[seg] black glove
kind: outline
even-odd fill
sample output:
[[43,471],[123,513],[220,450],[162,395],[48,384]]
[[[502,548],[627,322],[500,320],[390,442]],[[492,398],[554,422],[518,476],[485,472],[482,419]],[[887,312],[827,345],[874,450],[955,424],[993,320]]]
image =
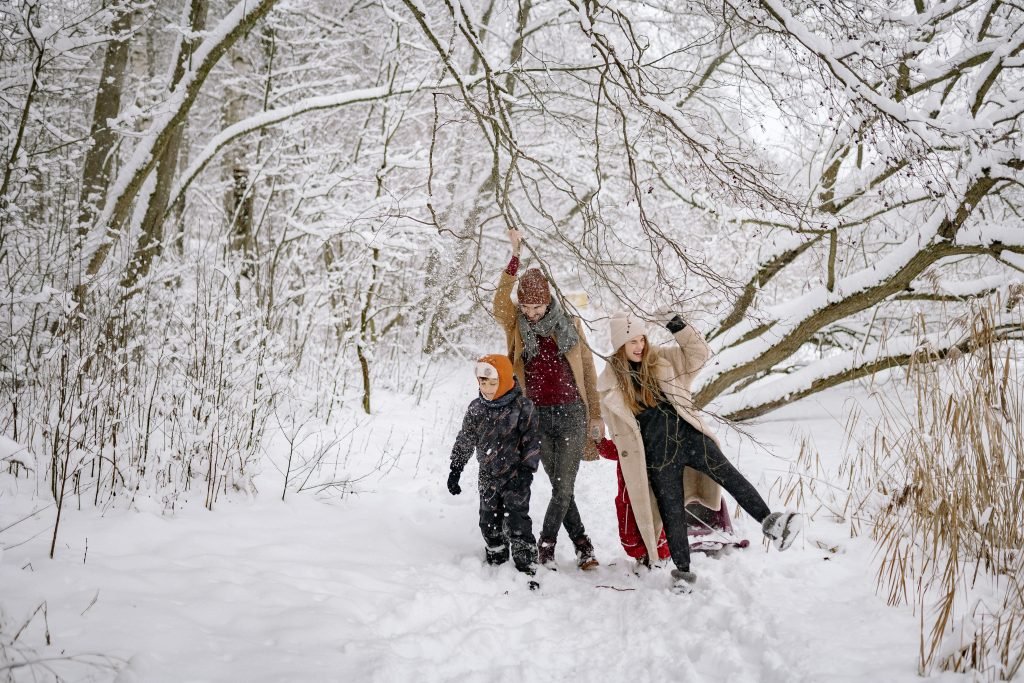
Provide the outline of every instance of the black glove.
[[685,328],[688,324],[676,313],[665,325],[670,333],[675,334]]
[[452,470],[448,478],[447,485],[448,491],[453,495],[459,495],[462,491],[462,490],[459,484],[459,480],[461,472],[456,470]]

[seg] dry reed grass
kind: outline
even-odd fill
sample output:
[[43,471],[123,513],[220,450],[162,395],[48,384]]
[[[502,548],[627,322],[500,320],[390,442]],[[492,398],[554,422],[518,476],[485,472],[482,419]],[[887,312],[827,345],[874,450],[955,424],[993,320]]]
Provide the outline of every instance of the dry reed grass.
[[878,405],[870,411],[853,408],[846,422],[847,454],[836,476],[830,476],[807,438],[781,492],[786,503],[807,509],[812,517],[823,510],[850,527],[851,536],[859,535],[866,526],[877,545],[877,585],[891,605],[910,605],[920,624],[918,667],[922,676],[938,669],[970,673],[982,680],[1012,680],[1024,665],[1024,487],[1020,471],[1024,448],[1024,378],[1020,370],[1020,343],[993,344],[999,310],[991,307],[977,310],[961,323],[973,352],[937,358],[923,345],[899,381],[874,393]]

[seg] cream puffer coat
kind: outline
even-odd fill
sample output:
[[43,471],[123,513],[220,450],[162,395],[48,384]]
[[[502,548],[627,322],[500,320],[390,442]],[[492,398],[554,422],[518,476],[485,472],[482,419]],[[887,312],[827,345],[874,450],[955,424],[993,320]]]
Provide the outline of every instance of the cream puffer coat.
[[[597,385],[604,418],[619,455],[619,462],[640,532],[650,557],[657,557],[657,542],[662,530],[661,516],[648,480],[644,447],[638,422],[628,407],[613,368],[608,363],[598,378]],[[710,349],[698,331],[688,325],[674,335],[678,345],[651,347],[648,352],[655,351],[657,355],[654,368],[661,389],[680,417],[717,443],[717,439],[701,418],[700,414],[693,405],[691,389],[694,378],[711,355]],[[690,468],[685,468],[682,483],[687,503],[696,502],[717,511],[721,504],[721,487],[704,474]]]

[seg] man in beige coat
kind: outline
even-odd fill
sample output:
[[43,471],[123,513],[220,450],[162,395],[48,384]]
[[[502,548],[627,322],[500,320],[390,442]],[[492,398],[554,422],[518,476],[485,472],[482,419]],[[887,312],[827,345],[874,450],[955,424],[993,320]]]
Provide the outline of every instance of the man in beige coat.
[[772,513],[751,483],[725,458],[715,437],[692,402],[691,383],[711,354],[702,336],[676,314],[665,324],[677,343],[655,348],[647,344],[647,325],[629,313],[618,313],[610,318],[610,337],[615,350],[597,383],[601,400],[639,529],[650,557],[656,557],[657,542],[663,522],[675,569],[673,573],[676,591],[688,593],[696,577],[691,571],[685,505],[694,501],[717,511],[723,486],[755,520],[762,522],[762,530],[780,550],[789,547],[799,530],[800,518],[794,513]]
[[[575,481],[581,459],[597,459],[595,440],[603,437],[604,429],[596,386],[596,374],[592,355],[579,319],[566,313],[559,302],[552,297],[548,281],[539,269],[529,269],[516,281],[522,237],[518,230],[510,230],[508,235],[512,246],[512,258],[502,274],[494,297],[493,314],[505,332],[508,354],[519,382],[535,405],[540,418],[542,451],[541,462],[552,486],[552,496],[545,515],[538,543],[538,560],[542,565],[553,566],[556,539],[560,527],[564,527],[574,546],[578,566],[583,570],[598,566],[591,541],[586,533],[574,496]],[[514,288],[517,295],[515,303],[511,298]]]

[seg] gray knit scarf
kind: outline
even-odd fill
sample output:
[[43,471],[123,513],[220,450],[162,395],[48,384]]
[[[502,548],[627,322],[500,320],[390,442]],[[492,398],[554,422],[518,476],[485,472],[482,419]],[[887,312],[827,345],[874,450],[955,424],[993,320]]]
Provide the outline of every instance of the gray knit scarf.
[[530,323],[520,310],[518,317],[518,327],[523,340],[524,348],[524,360],[528,362],[537,356],[539,352],[538,336],[549,337],[554,337],[560,355],[564,355],[578,343],[579,339],[575,326],[557,301],[553,299],[544,317],[534,325]]

